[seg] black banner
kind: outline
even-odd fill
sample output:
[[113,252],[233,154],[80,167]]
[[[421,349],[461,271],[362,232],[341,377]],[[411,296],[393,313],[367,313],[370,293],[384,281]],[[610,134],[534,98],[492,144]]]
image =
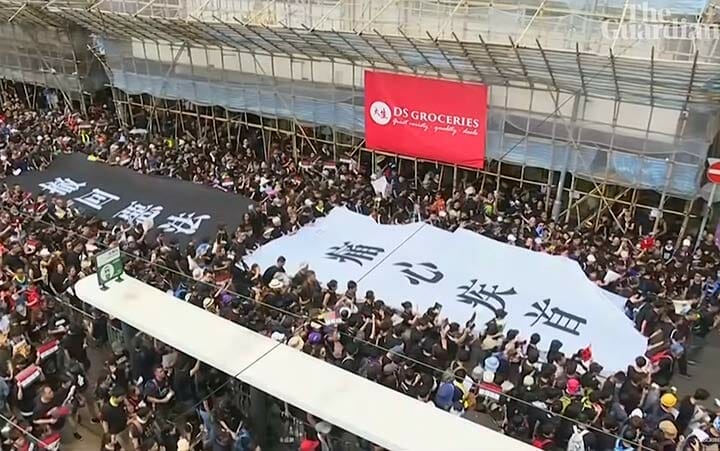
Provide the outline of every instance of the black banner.
[[111,166],[104,163],[88,161],[84,154],[59,155],[46,171],[30,172],[8,179],[7,184],[19,184],[24,190],[53,197],[62,197],[83,213],[96,216],[110,221],[122,219],[132,223],[148,224],[151,219],[154,232],[160,231],[184,244],[193,239],[197,240],[214,239],[218,224],[225,224],[230,235],[236,229],[252,201],[242,196],[181,180],[141,174],[126,168]]

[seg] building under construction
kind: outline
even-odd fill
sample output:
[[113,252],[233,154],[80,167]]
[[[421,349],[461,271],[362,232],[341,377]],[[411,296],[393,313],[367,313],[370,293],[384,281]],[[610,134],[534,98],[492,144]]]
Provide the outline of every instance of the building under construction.
[[80,105],[97,90],[109,87],[121,122],[132,127],[141,117],[148,128],[161,127],[162,120],[178,116],[211,126],[214,136],[232,135],[237,126],[256,129],[268,147],[272,141],[287,142],[298,152],[322,151],[335,158],[377,159],[377,154],[364,146],[363,72],[368,68],[485,83],[488,87],[486,169],[478,171],[395,157],[401,170],[419,176],[418,166],[435,165],[434,171],[446,180],[479,176],[488,187],[507,180],[544,186],[553,214],[588,222],[603,215],[616,216],[624,208],[651,214],[657,227],[663,218],[693,229],[707,211],[706,158],[720,154],[716,141],[720,103],[720,56],[717,6],[707,0],[657,1],[642,4],[624,0],[447,0],[48,0],[0,0],[0,78],[53,90],[58,97]]

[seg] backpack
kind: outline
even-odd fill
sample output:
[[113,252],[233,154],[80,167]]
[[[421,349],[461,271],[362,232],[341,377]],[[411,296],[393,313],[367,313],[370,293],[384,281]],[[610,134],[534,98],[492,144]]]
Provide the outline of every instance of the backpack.
[[185,284],[181,282],[177,289],[174,291],[173,295],[177,298],[181,300],[187,300],[186,297],[189,292],[188,288]]
[[584,440],[584,436],[590,433],[586,430],[573,427],[573,433],[568,442],[567,451],[586,451]]
[[544,450],[552,444],[553,440],[549,438],[536,437],[532,442],[532,446],[536,448]]
[[233,447],[233,451],[249,451],[251,442],[252,440],[251,436],[249,432],[246,428],[242,427],[239,432]]

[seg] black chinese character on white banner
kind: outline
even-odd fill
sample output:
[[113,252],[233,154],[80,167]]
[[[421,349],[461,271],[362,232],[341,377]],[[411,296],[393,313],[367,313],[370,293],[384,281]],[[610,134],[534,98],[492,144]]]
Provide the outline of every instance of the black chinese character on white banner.
[[353,244],[350,242],[345,242],[340,246],[332,246],[326,254],[325,254],[327,258],[343,263],[350,261],[359,265],[362,266],[363,264],[362,260],[371,261],[380,254],[384,252],[383,248],[376,247],[358,244]]
[[[393,265],[405,268],[401,271],[407,278],[412,285],[417,285],[421,282],[432,283],[436,283],[443,279],[444,275],[440,272],[435,264],[427,262],[418,264],[418,266],[423,268],[418,269],[424,274],[413,271],[413,264],[406,262],[398,262]],[[429,276],[425,275],[429,273]]]
[[459,286],[458,289],[463,290],[458,296],[457,301],[470,304],[474,307],[480,305],[490,310],[495,314],[500,310],[505,310],[505,304],[504,296],[511,296],[517,294],[514,288],[507,289],[502,291],[498,291],[499,285],[494,285],[489,287],[485,284],[477,283],[477,279],[472,279],[468,285]]
[[577,330],[582,326],[587,324],[587,320],[583,318],[565,311],[556,307],[550,308],[550,299],[546,299],[542,301],[533,303],[532,306],[536,311],[528,312],[523,316],[535,318],[531,326],[535,326],[540,320],[544,320],[542,324],[562,331],[574,335],[578,335],[581,333]]

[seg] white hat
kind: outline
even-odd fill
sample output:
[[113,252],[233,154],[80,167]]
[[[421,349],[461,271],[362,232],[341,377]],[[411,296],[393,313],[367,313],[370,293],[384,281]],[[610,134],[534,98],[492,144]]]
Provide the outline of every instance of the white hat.
[[329,423],[322,421],[315,424],[315,429],[318,433],[326,435],[330,433],[332,429],[332,427]]
[[468,195],[474,195],[476,192],[475,188],[472,186],[470,186],[465,189],[465,194]]
[[637,408],[633,410],[629,416],[629,418],[635,417],[642,418],[644,417],[643,411],[639,408]]
[[512,242],[512,243],[516,242],[516,238],[515,235],[511,234],[509,234],[507,238],[508,242]]
[[272,279],[269,284],[269,288],[274,289],[278,289],[282,288],[283,285],[281,281],[277,279]]
[[273,226],[278,227],[281,225],[281,218],[276,216],[272,218],[272,222]]
[[295,349],[300,350],[304,347],[304,342],[302,338],[298,336],[293,336],[288,340],[287,345]]
[[46,248],[42,248],[38,254],[39,256],[43,258],[51,256],[51,255],[50,251]]
[[281,342],[285,341],[285,337],[286,338],[284,334],[278,331],[276,331],[271,334],[271,338],[276,341]]
[[685,238],[682,242],[682,245],[685,247],[690,247],[691,245],[692,244],[690,239],[689,238]]
[[587,262],[590,263],[595,263],[596,261],[596,259],[594,255],[593,254],[589,254],[587,257]]
[[482,366],[483,365],[478,365],[472,370],[471,375],[472,378],[477,381],[481,380],[483,376],[484,370]]

